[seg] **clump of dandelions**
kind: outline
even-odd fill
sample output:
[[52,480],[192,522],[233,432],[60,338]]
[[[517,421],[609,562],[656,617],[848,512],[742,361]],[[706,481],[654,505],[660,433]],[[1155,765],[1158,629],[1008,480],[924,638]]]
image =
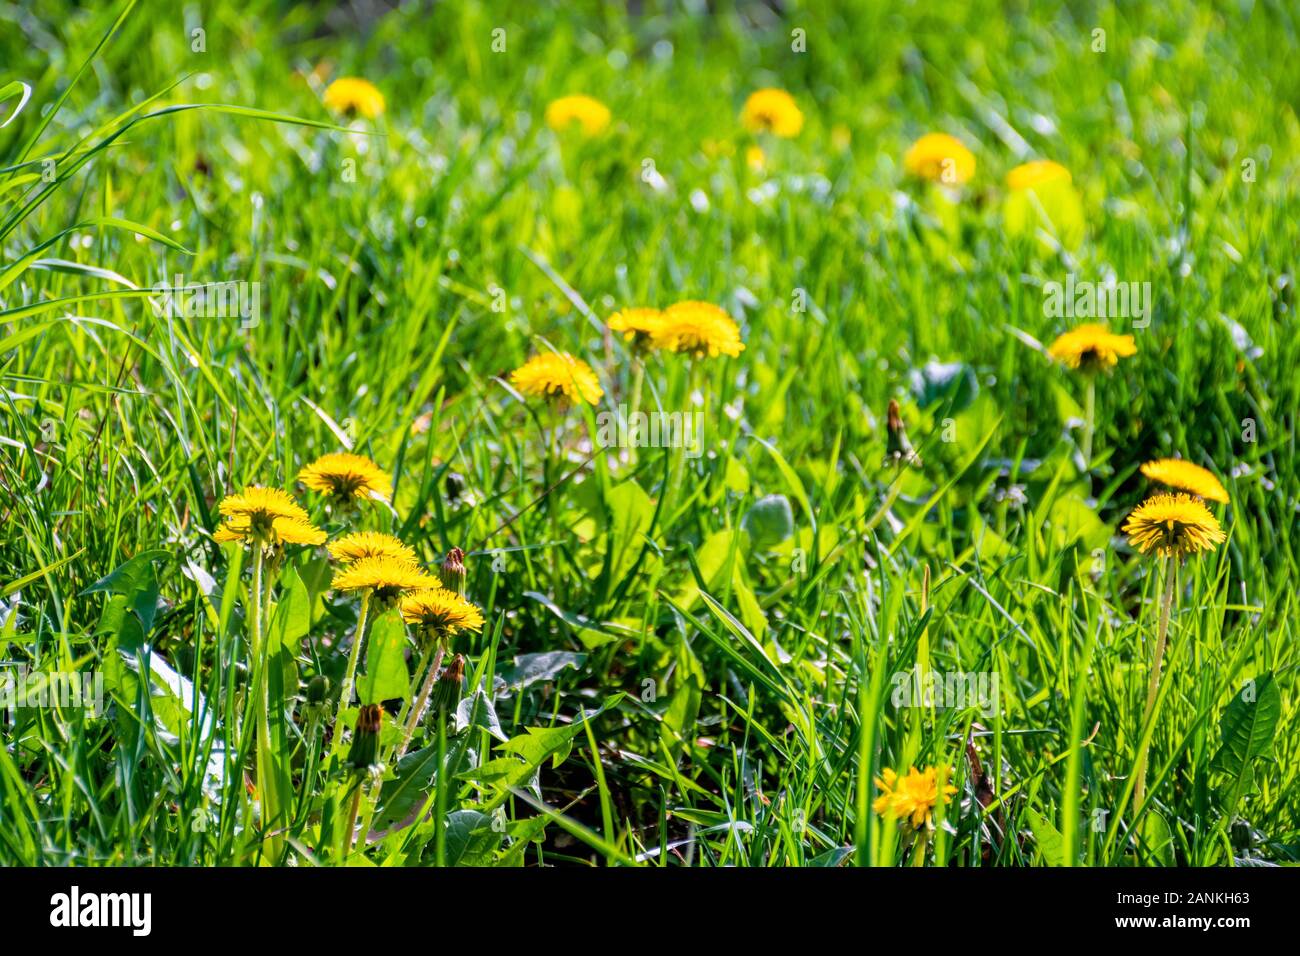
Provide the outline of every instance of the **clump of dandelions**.
[[371,606],[377,603],[381,608],[394,606],[404,594],[439,586],[438,579],[424,571],[411,560],[390,554],[360,557],[335,572],[331,585],[334,590],[361,595],[358,617],[341,692],[339,710],[350,705],[355,687],[355,675]]

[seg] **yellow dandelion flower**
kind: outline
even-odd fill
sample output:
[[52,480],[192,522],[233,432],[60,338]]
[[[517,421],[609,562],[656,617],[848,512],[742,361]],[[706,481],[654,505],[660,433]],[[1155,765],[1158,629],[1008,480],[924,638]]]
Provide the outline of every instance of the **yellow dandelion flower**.
[[1226,504],[1229,500],[1228,493],[1217,477],[1207,469],[1184,460],[1173,458],[1165,458],[1144,463],[1140,469],[1142,474],[1152,480],[1173,488],[1180,489],[1202,498]]
[[654,346],[678,352],[689,352],[698,357],[705,355],[715,357],[721,353],[736,358],[745,347],[741,340],[738,326],[722,308],[710,303],[698,301],[683,301],[670,306],[663,314],[661,326],[651,335]]
[[1071,368],[1091,372],[1116,366],[1119,359],[1137,354],[1133,335],[1120,335],[1112,333],[1105,327],[1097,324],[1083,324],[1057,337],[1048,348],[1048,354]]
[[1003,206],[1003,220],[1007,234],[1013,236],[1032,234],[1041,226],[1054,235],[1067,247],[1075,247],[1085,234],[1085,215],[1081,197],[1073,185],[1070,172],[1060,164],[1047,160],[1035,160],[1016,167],[1007,174],[1006,181],[1009,191]]
[[480,631],[485,622],[478,608],[454,591],[439,587],[409,594],[402,599],[400,606],[401,614],[407,623],[443,637],[450,637],[462,630]]
[[562,396],[571,401],[579,401],[594,405],[600,400],[604,393],[596,375],[587,363],[569,354],[546,351],[532,357],[523,365],[510,374],[510,381],[519,391],[527,395],[542,397]]
[[257,486],[248,486],[241,492],[226,496],[219,505],[219,513],[228,520],[245,520],[250,522],[269,521],[276,518],[284,518],[308,521],[307,512],[286,492],[280,489]]
[[306,512],[285,492],[279,489],[250,486],[238,493],[226,496],[219,505],[222,523],[212,536],[217,542],[246,541],[292,544],[322,544],[326,538],[325,533],[312,525]]
[[584,95],[570,95],[555,100],[548,104],[545,113],[545,123],[558,132],[565,132],[576,124],[586,137],[598,135],[609,125],[611,118],[610,110],[597,99]]
[[345,563],[351,563],[365,558],[384,557],[406,562],[415,565],[417,560],[414,550],[395,537],[387,534],[369,531],[362,531],[348,534],[330,543],[327,550],[335,560]]
[[440,587],[438,579],[407,561],[389,556],[362,557],[349,565],[336,571],[331,584],[332,589],[348,592],[352,591],[373,590],[385,598],[393,598],[411,592]]
[[1015,190],[1032,189],[1050,183],[1060,181],[1071,183],[1072,177],[1068,170],[1059,164],[1049,160],[1034,160],[1015,167],[1007,175],[1006,182],[1009,189]]
[[751,94],[744,104],[741,115],[742,124],[752,133],[768,132],[782,138],[792,138],[798,135],[803,127],[804,117],[791,95],[784,90],[773,88],[759,89]]
[[330,84],[323,94],[324,104],[333,112],[350,116],[357,115],[372,119],[385,112],[386,106],[384,96],[373,84],[364,79],[352,77],[341,77]]
[[943,785],[941,797],[939,777],[941,772],[944,779],[948,776],[948,769],[930,765],[922,772],[913,767],[902,778],[890,768],[885,768],[875,783],[883,791],[873,804],[873,809],[882,816],[892,813],[898,820],[909,820],[914,827],[929,826],[932,822],[932,810],[939,802],[948,803],[948,798],[957,792],[955,786]]
[[946,133],[927,133],[918,139],[904,154],[903,167],[908,174],[918,178],[950,185],[964,184],[973,177],[976,166],[975,156],[961,141]]
[[389,475],[366,456],[349,453],[331,453],[322,456],[300,470],[297,477],[309,489],[330,496],[337,504],[348,504],[362,500],[388,501],[392,492],[392,484]]
[[607,325],[612,331],[623,332],[626,340],[636,340],[639,344],[649,339],[662,322],[662,312],[657,308],[628,308],[615,313],[608,318]]
[[750,145],[746,151],[746,161],[747,165],[753,172],[760,173],[764,171],[766,167],[766,155],[761,147],[754,145]]
[[1142,503],[1128,516],[1122,529],[1129,536],[1130,544],[1143,554],[1154,551],[1163,556],[1178,556],[1210,550],[1227,538],[1216,518],[1200,500],[1180,491],[1173,494],[1156,494]]

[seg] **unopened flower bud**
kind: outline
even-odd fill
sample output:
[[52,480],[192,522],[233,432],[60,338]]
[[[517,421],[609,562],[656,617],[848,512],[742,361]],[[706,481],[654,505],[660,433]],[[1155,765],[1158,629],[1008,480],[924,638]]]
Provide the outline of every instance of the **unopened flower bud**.
[[441,713],[446,713],[456,708],[459,704],[464,674],[465,658],[457,653],[452,660],[440,673],[433,693],[432,704],[434,709]]
[[464,552],[459,548],[451,548],[440,568],[440,576],[444,587],[462,596],[465,592],[466,572],[464,564]]
[[383,711],[379,704],[367,704],[360,707],[348,760],[349,764],[357,771],[365,771],[378,762],[379,745]]
[[885,465],[909,464],[919,468],[922,462],[909,441],[900,411],[900,406],[896,400],[890,399],[887,412],[887,439]]

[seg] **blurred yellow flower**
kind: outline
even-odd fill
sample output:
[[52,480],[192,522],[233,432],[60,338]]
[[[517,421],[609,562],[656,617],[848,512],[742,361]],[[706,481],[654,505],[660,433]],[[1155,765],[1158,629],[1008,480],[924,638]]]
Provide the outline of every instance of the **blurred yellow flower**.
[[218,506],[224,522],[212,535],[217,542],[248,541],[269,544],[322,544],[326,539],[326,534],[312,525],[306,512],[285,492],[279,489],[249,486],[239,493],[226,496]]
[[906,172],[911,176],[948,185],[957,185],[965,183],[973,177],[976,166],[975,157],[964,144],[953,136],[943,133],[927,133],[918,139],[904,154],[903,165]]
[[604,393],[596,375],[587,363],[569,354],[546,351],[534,356],[510,374],[510,381],[522,394],[547,398],[562,396],[572,401],[579,401],[594,405],[600,400]]
[[392,491],[391,480],[386,472],[381,469],[368,457],[349,453],[330,453],[320,457],[311,464],[301,469],[297,477],[309,489],[326,494],[339,503],[346,504],[361,500],[373,500],[388,501]]
[[1163,556],[1176,557],[1186,554],[1213,550],[1215,546],[1227,538],[1216,518],[1200,500],[1184,493],[1156,494],[1139,505],[1128,517],[1122,529],[1129,536],[1130,544],[1143,554],[1154,551]]
[[750,145],[746,151],[746,162],[749,168],[755,172],[762,172],[766,167],[766,156],[762,148],[756,145]]
[[1008,234],[1015,236],[1033,233],[1040,225],[1067,247],[1072,249],[1082,240],[1085,228],[1082,200],[1067,169],[1059,164],[1048,160],[1035,160],[1016,167],[1009,172],[1006,179],[1009,192],[1004,203],[1003,218]]
[[736,358],[745,347],[741,340],[738,326],[723,309],[710,303],[697,301],[683,301],[673,305],[664,311],[660,325],[652,334],[652,342],[655,346],[677,352],[689,352],[698,357],[705,355],[715,357],[721,353]]
[[658,308],[631,308],[618,311],[609,317],[607,326],[614,332],[623,332],[626,340],[635,340],[639,343],[649,339],[662,322],[662,313]]
[[1057,337],[1048,348],[1048,354],[1071,368],[1087,372],[1093,372],[1116,366],[1119,358],[1137,354],[1133,335],[1120,335],[1112,333],[1103,326],[1089,323],[1081,325]]
[[913,827],[929,826],[932,822],[932,810],[941,801],[948,804],[948,798],[957,792],[956,788],[946,784],[942,786],[942,798],[940,792],[940,775],[946,781],[949,770],[945,767],[929,766],[922,772],[913,767],[902,778],[890,768],[883,769],[881,777],[876,779],[876,785],[883,791],[873,804],[874,811],[883,816],[891,815],[900,820],[909,820]]
[[1072,177],[1068,170],[1059,164],[1049,160],[1035,160],[1015,167],[1007,174],[1006,181],[1008,188],[1013,190],[1030,189],[1057,181],[1072,182]]
[[406,562],[413,565],[417,563],[415,551],[392,535],[370,531],[362,531],[348,534],[331,542],[327,549],[335,560],[345,563],[351,563],[364,558],[375,557],[385,557]]
[[545,123],[558,132],[565,132],[576,124],[585,136],[591,137],[600,133],[609,125],[611,114],[608,108],[598,100],[586,95],[571,95],[554,100],[548,104],[545,113]]
[[1166,458],[1144,463],[1141,467],[1141,473],[1148,478],[1167,486],[1189,492],[1196,496],[1226,504],[1229,500],[1228,493],[1217,477],[1209,470],[1185,460],[1173,458]]
[[325,106],[334,112],[350,116],[359,115],[368,118],[375,118],[385,112],[386,106],[384,96],[375,86],[365,79],[350,77],[342,77],[331,83],[326,89],[323,96]]
[[804,117],[790,94],[784,90],[773,88],[757,90],[749,96],[743,107],[741,115],[742,123],[752,133],[769,132],[778,137],[789,138],[797,136],[803,127]]

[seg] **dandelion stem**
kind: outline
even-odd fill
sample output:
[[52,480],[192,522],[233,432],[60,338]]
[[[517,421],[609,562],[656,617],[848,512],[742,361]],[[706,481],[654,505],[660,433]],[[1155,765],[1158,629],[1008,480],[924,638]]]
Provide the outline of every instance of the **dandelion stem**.
[[372,594],[370,589],[366,589],[362,593],[356,628],[342,687],[340,701],[340,709],[351,705],[355,689],[355,676],[368,617],[369,607]]
[[423,710],[426,705],[437,677],[438,670],[444,655],[444,646],[440,639],[433,660],[428,670],[416,700],[411,709],[404,729],[403,738],[396,752],[394,760],[400,760],[406,752]]
[[1090,472],[1092,463],[1092,457],[1095,421],[1095,376],[1089,374],[1086,378],[1085,393],[1085,418],[1082,445],[1082,451],[1085,472]]
[[[425,673],[428,664],[438,644],[434,644],[422,653],[415,671],[416,678]],[[398,712],[397,723],[404,725],[414,699],[409,699],[404,702],[402,709]]]
[[[1177,566],[1175,557],[1171,555],[1166,558],[1166,581],[1163,596],[1156,644],[1152,661],[1146,702],[1140,727],[1145,727],[1155,707],[1160,682],[1162,661],[1167,643],[1168,627],[1174,598]],[[1147,756],[1150,740],[1149,736],[1141,747],[1135,771],[1137,781],[1134,793],[1134,809],[1140,811],[1145,795],[1146,785]]]
[[[269,729],[269,704],[268,657],[263,626],[263,585],[265,557],[261,543],[254,546],[254,560],[252,584],[252,635],[251,650],[253,659],[254,687],[257,708],[255,717],[257,794],[260,802],[263,831],[268,832],[277,824],[278,804]],[[278,862],[279,852],[279,840],[272,838],[270,842],[270,855],[273,861]]]
[[343,858],[345,861],[350,854],[353,846],[362,792],[362,781],[359,775],[355,781],[344,838],[344,849]]

